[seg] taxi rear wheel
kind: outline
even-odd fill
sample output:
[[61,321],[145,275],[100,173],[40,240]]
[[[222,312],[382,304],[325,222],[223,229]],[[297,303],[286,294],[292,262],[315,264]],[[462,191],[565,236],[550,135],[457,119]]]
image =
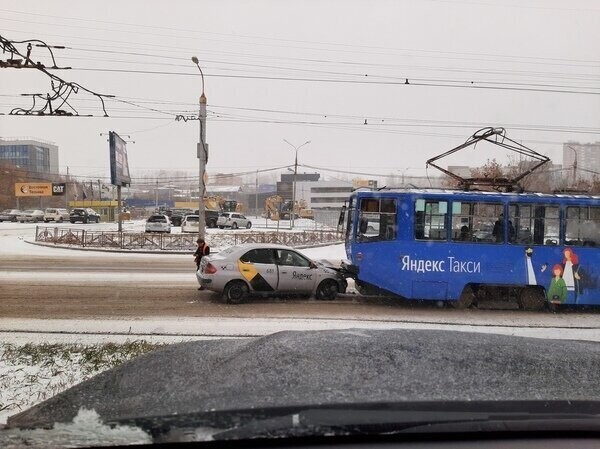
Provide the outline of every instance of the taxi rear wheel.
[[244,300],[248,293],[248,286],[242,281],[238,280],[234,280],[229,282],[225,287],[223,292],[223,296],[226,302],[232,304],[239,304]]
[[320,300],[331,300],[335,299],[339,291],[339,286],[334,280],[330,279],[324,279],[319,285],[316,290],[315,297]]

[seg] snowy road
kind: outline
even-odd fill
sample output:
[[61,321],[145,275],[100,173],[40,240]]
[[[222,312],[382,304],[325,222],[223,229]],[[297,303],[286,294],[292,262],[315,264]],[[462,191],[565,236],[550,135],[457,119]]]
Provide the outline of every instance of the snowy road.
[[[26,243],[23,238],[32,236],[35,225],[0,223],[0,337],[4,340],[10,335],[19,340],[68,340],[83,335],[88,339],[110,334],[115,338],[124,338],[129,334],[159,338],[202,338],[251,336],[287,329],[325,329],[345,327],[389,327],[451,329],[557,338],[599,340],[600,324],[597,312],[569,312],[557,314],[525,312],[514,310],[457,310],[437,307],[431,304],[409,304],[388,298],[369,298],[349,293],[333,301],[324,302],[305,298],[255,298],[242,305],[224,305],[218,294],[197,290],[192,257],[187,255],[113,254],[41,247]],[[312,258],[340,259],[344,257],[342,245],[304,250]]]

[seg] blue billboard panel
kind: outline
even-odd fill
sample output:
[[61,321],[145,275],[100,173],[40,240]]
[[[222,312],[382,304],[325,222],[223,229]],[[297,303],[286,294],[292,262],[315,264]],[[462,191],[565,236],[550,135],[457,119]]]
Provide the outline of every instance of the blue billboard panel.
[[111,178],[111,184],[119,186],[128,186],[131,182],[127,156],[126,143],[116,132],[110,131],[109,134],[110,158]]

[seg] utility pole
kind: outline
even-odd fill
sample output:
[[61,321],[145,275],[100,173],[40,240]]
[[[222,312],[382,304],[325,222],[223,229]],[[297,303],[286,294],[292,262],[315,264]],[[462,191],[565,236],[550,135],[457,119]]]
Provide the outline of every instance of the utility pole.
[[66,170],[65,189],[65,208],[68,208],[68,194],[69,176],[69,168],[67,165]]
[[200,127],[199,134],[199,142],[197,146],[197,157],[199,161],[199,187],[198,210],[198,237],[204,239],[205,235],[205,208],[203,200],[205,189],[204,177],[208,158],[208,144],[206,144],[206,111],[207,99],[204,92],[204,76],[197,57],[193,55],[192,61],[197,67],[201,74],[202,90],[199,100],[199,123]]
[[258,210],[258,196],[259,190],[258,169],[256,172],[255,195],[255,213],[258,218],[259,211]]
[[569,146],[567,146],[568,148],[572,150],[574,155],[573,170],[573,178],[572,182],[573,188],[576,188],[577,184],[576,182],[577,174],[577,152],[573,147]]
[[311,143],[311,141],[308,141],[299,146],[295,146],[285,139],[283,139],[285,143],[291,146],[295,149],[295,153],[294,172],[293,181],[292,204],[292,208],[290,213],[291,215],[291,228],[294,229],[294,218],[296,202],[296,185],[297,177],[298,155],[298,150],[302,147],[306,145]]

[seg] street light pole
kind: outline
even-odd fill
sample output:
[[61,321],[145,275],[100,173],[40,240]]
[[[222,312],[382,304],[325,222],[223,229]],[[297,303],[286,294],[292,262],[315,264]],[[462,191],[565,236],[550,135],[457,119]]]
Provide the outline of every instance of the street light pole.
[[311,143],[311,141],[308,141],[299,146],[295,146],[285,139],[282,140],[286,143],[295,149],[294,175],[293,180],[292,204],[291,217],[291,228],[294,229],[294,212],[296,201],[296,187],[297,177],[298,155],[298,150],[302,147],[306,145]]
[[204,92],[204,76],[197,57],[193,55],[192,62],[196,64],[201,75],[202,85],[202,92],[199,101],[199,123],[200,127],[199,134],[199,142],[197,146],[197,155],[199,162],[199,187],[198,210],[198,237],[204,239],[205,235],[205,209],[203,200],[205,189],[204,179],[208,154],[208,145],[205,141],[206,135],[206,111],[207,99]]

